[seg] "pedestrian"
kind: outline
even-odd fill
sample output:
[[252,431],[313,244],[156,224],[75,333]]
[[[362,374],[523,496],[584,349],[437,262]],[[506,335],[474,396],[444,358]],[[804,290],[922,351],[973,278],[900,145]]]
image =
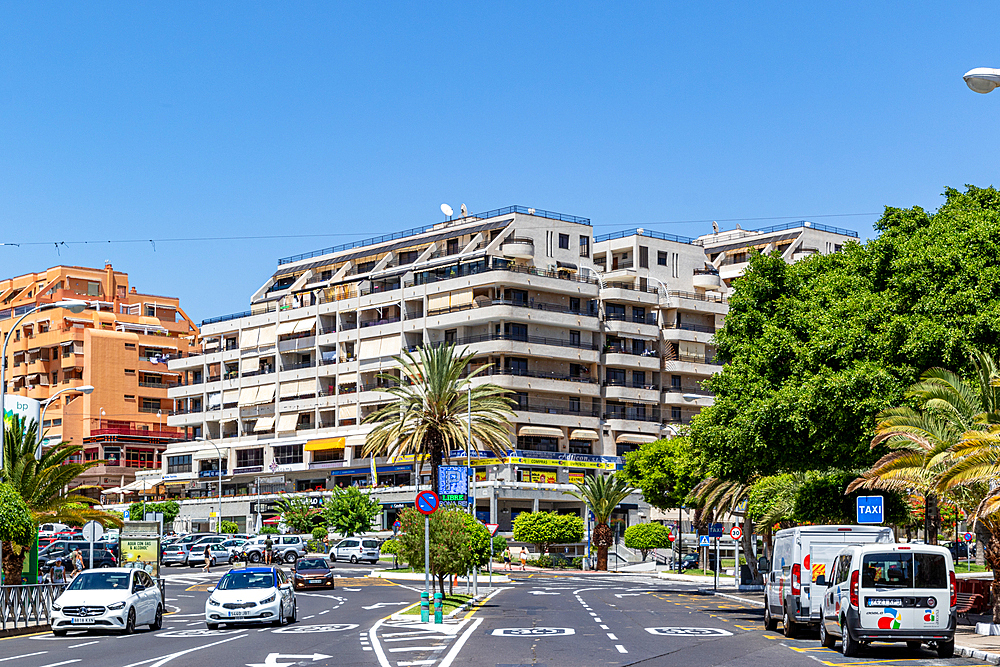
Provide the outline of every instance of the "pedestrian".
[[50,573],[51,579],[51,583],[58,584],[64,584],[66,581],[66,569],[62,559],[58,559],[52,567]]
[[83,557],[79,547],[76,547],[73,553],[72,559],[73,565],[73,570],[74,576],[84,571],[85,567]]
[[503,560],[505,564],[505,571],[511,571],[512,556],[511,551],[509,546],[505,551],[503,555]]
[[264,552],[265,564],[271,564],[273,556],[273,542],[270,535],[268,535],[265,540],[264,547],[265,547]]
[[528,557],[528,553],[525,547],[522,546],[519,556],[520,561],[521,565],[521,570],[524,572]]
[[206,544],[204,551],[204,563],[203,572],[210,572],[211,562],[211,545]]

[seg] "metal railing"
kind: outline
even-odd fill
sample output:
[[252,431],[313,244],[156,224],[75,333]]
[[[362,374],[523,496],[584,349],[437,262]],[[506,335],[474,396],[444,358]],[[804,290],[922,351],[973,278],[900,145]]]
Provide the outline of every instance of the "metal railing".
[[509,334],[499,334],[494,333],[469,336],[457,338],[453,341],[440,341],[411,346],[406,348],[413,353],[423,347],[433,347],[442,345],[446,343],[458,346],[493,341],[505,341],[529,343],[573,348],[585,350],[598,350],[599,346],[595,343],[575,342],[555,338]]
[[595,236],[595,243],[629,237],[634,235],[688,244],[695,244],[694,239],[655,231],[634,228],[606,234]]
[[403,287],[412,287],[417,285],[430,284],[458,278],[492,272],[506,272],[553,278],[561,280],[591,284],[599,284],[597,279],[577,274],[575,276],[570,270],[554,271],[509,263],[502,260],[496,260],[492,266],[484,266],[480,264],[460,264],[455,272],[439,275],[435,274],[423,276],[419,279],[406,280]]
[[596,384],[597,380],[594,378],[561,374],[552,372],[511,368],[501,368],[491,367],[486,371],[477,375],[477,377],[488,376],[515,376],[575,382],[590,384]]
[[687,292],[683,291],[668,291],[666,296],[672,297],[695,300],[718,303],[726,303],[727,299],[720,295],[718,296]]
[[715,326],[689,323],[683,323],[679,324],[676,323],[672,324],[666,324],[662,327],[665,329],[670,329],[685,330],[706,333],[710,333],[714,334],[716,330]]
[[475,308],[486,308],[492,306],[510,306],[541,310],[581,316],[586,317],[596,317],[596,314],[574,310],[562,305],[539,302],[527,302],[502,299],[501,300],[495,299],[484,305],[480,305],[475,303],[432,310],[428,311],[428,316],[432,316],[446,314],[463,311]]
[[23,585],[0,585],[0,631],[16,630],[34,627],[44,627],[50,625],[52,604],[65,588],[66,584],[27,584]]

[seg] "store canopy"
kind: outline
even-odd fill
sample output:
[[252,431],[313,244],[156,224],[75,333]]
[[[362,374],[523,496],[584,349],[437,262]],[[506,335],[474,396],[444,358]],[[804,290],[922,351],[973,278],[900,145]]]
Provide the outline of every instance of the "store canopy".
[[573,429],[570,434],[570,440],[599,440],[600,438],[599,434],[595,431],[587,429]]
[[276,335],[275,328],[270,326],[259,328],[258,346],[265,346],[274,345],[276,340]]
[[561,428],[540,426],[524,426],[519,429],[518,434],[520,436],[529,436],[562,438],[564,434]]
[[644,444],[653,442],[659,439],[657,436],[650,435],[625,433],[616,437],[616,444],[626,443],[633,444]]
[[346,438],[342,437],[338,437],[336,438],[327,438],[310,441],[304,445],[304,451],[322,451],[338,449],[345,449]]
[[252,348],[258,346],[259,334],[259,329],[255,328],[251,329],[247,329],[240,332],[240,348]]

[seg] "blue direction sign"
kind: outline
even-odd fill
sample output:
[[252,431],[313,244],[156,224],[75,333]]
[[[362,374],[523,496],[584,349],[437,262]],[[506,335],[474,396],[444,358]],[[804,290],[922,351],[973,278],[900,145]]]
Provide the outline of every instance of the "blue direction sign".
[[699,547],[707,547],[711,546],[710,541],[710,536],[704,535],[699,538]]
[[468,468],[465,466],[440,466],[438,469],[438,487],[441,500],[445,502],[467,503],[469,487],[468,478]]
[[716,538],[721,538],[723,535],[723,523],[714,523],[710,525],[709,532],[709,537]]
[[884,520],[884,498],[881,496],[859,496],[857,499],[857,522],[860,524],[881,524]]
[[417,510],[426,515],[430,515],[438,509],[440,504],[440,500],[437,494],[432,491],[423,491],[417,494],[415,501],[415,506]]

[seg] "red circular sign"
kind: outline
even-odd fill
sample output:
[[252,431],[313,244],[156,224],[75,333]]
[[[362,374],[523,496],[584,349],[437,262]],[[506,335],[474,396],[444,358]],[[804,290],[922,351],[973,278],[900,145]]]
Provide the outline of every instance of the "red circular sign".
[[418,511],[425,515],[429,515],[433,513],[439,508],[440,500],[437,494],[432,491],[423,491],[417,494],[415,501],[415,506]]
[[671,534],[668,535],[668,540],[671,542],[675,541],[675,535],[671,533]]
[[730,530],[730,535],[733,540],[739,540],[742,535],[742,530],[739,526],[735,526]]

